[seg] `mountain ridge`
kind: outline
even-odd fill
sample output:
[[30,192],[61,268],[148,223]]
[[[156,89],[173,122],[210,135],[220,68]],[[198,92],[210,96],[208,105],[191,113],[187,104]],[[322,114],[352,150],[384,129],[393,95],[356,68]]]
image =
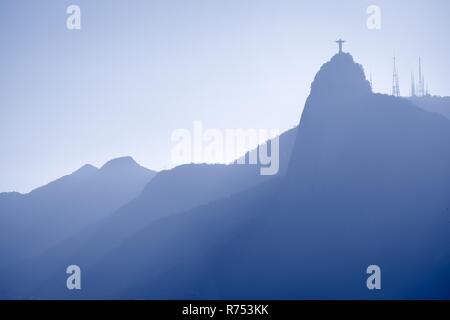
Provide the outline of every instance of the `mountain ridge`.
[[[305,298],[334,299],[356,299],[449,298],[445,279],[449,279],[450,253],[448,247],[450,232],[445,210],[449,207],[450,173],[450,121],[441,116],[424,111],[404,99],[377,94],[367,90],[367,81],[356,63],[343,73],[321,74],[314,86],[319,89],[309,96],[300,122],[287,176],[270,180],[230,197],[151,223],[105,256],[103,260],[90,267],[87,279],[96,289],[83,297],[182,299],[300,299]],[[384,275],[385,290],[375,293],[368,290],[365,285],[367,267],[373,263],[381,265]],[[334,91],[334,81],[356,73],[357,78],[341,81],[350,87]],[[121,277],[120,284],[105,281],[113,277]],[[164,238],[164,252],[159,245]]]
[[[27,194],[13,193],[0,193],[0,227],[4,234],[4,245],[0,245],[0,252],[4,253],[4,260],[8,256],[13,260],[18,258],[38,254],[53,244],[65,238],[69,237],[94,221],[108,214],[134,198],[157,173],[144,168],[136,164],[132,170],[121,171],[115,169],[107,171],[96,168],[90,165],[85,165],[76,170],[71,174],[64,176],[34,190]],[[16,247],[14,252],[7,248],[7,243],[12,241],[13,238]]]
[[[84,242],[62,258],[61,252],[67,252],[67,246],[31,261],[35,269],[47,276],[36,281],[23,295],[43,298],[86,299],[113,298],[146,299],[386,299],[449,298],[447,281],[450,277],[450,227],[448,223],[450,202],[450,121],[442,116],[425,111],[406,99],[373,93],[361,67],[350,54],[340,53],[322,66],[313,81],[298,128],[290,133],[295,139],[285,145],[293,145],[292,151],[280,148],[284,153],[283,168],[279,176],[254,182],[252,173],[244,173],[258,168],[225,166],[187,165],[157,175],[136,198],[110,216],[117,219],[107,231],[95,228],[91,232],[99,237],[83,237]],[[68,263],[79,263],[83,271],[83,281],[90,289],[71,293],[59,284],[66,282],[66,274],[59,272]],[[383,290],[379,292],[368,291],[366,285],[366,268],[372,264],[379,264],[383,271]],[[126,235],[111,246],[110,241],[116,234]],[[138,228],[125,226],[125,220],[131,218]],[[23,268],[14,275],[28,284],[29,278],[21,279]],[[61,259],[53,262],[52,256]]]

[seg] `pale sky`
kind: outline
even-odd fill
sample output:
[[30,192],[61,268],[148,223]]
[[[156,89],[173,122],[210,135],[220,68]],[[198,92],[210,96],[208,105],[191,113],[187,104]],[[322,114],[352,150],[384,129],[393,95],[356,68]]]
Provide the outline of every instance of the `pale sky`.
[[[391,90],[393,54],[397,56],[402,95],[409,94],[411,71],[416,70],[418,55],[422,57],[424,71],[432,94],[450,95],[450,66],[448,32],[450,28],[450,4],[448,0],[347,1],[253,0],[140,0],[98,0],[46,1],[2,0],[0,4],[0,38],[1,42],[0,77],[0,191],[16,191],[25,192],[71,172],[88,163],[98,166],[115,157],[129,155],[142,165],[155,170],[171,167],[171,133],[178,128],[192,129],[194,120],[201,120],[206,127],[223,129],[232,128],[277,129],[283,131],[297,125],[314,74],[337,50],[336,40],[341,37],[348,41],[344,46],[365,69],[367,76],[372,73],[375,91],[387,93]],[[81,7],[81,30],[67,30],[66,25],[66,9],[71,3]],[[366,25],[368,6],[373,4],[381,8],[381,30],[369,30]]]

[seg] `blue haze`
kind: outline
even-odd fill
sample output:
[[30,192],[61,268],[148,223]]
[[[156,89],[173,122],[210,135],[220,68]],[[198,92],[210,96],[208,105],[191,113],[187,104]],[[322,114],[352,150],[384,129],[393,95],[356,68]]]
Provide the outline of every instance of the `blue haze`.
[[[2,258],[11,264],[0,270],[2,289],[0,298],[23,298],[76,299],[80,298],[199,299],[312,299],[449,299],[450,271],[450,196],[450,120],[443,115],[423,110],[408,99],[373,93],[360,65],[348,53],[336,54],[321,67],[314,79],[298,129],[285,132],[280,139],[282,174],[274,177],[260,177],[255,166],[189,165],[158,173],[132,201],[40,255],[22,261],[14,259],[15,248],[31,237],[26,231],[16,239],[7,234]],[[85,287],[80,292],[65,289],[65,267],[75,261],[82,267]],[[366,286],[366,267],[376,263],[382,267],[382,291],[369,291]],[[116,168],[116,177],[129,176],[120,168],[138,166],[129,158]],[[15,203],[17,194],[2,194],[0,204]],[[32,230],[47,230],[47,223],[38,223]],[[59,203],[51,197],[37,207]],[[95,196],[93,204],[105,204],[104,198]],[[2,215],[8,219],[20,219],[20,215]],[[50,194],[53,188],[43,187],[41,192]],[[0,225],[15,226],[10,222]],[[28,199],[34,193],[21,197]]]
[[[146,167],[157,170],[170,166],[170,133],[176,128],[191,128],[193,120],[201,119],[207,127],[230,128],[276,128],[287,130],[297,124],[308,93],[311,80],[323,62],[337,50],[333,40],[341,36],[348,41],[344,46],[373,76],[375,92],[389,92],[391,83],[391,62],[394,51],[398,60],[402,94],[408,94],[410,72],[417,67],[417,56],[422,55],[426,75],[433,94],[449,95],[450,71],[448,32],[450,3],[445,0],[419,1],[370,1],[356,0],[338,1],[201,1],[197,0],[183,1],[110,1],[102,0],[44,1],[5,0],[0,2],[0,39],[1,43],[0,78],[0,191],[27,191],[74,171],[88,162],[99,167],[112,158],[129,155]],[[82,10],[82,31],[68,31],[65,27],[66,9],[69,4],[79,4]],[[366,28],[366,7],[373,3],[382,8],[382,29],[374,32]]]

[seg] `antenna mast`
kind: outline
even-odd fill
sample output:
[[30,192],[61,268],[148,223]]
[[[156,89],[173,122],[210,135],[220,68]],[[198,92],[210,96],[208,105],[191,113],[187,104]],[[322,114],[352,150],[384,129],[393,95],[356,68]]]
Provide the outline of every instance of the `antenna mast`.
[[393,63],[394,61],[393,70],[393,76],[392,91],[392,95],[398,97],[400,96],[400,92],[399,81],[398,73],[396,65],[396,59],[394,55]]

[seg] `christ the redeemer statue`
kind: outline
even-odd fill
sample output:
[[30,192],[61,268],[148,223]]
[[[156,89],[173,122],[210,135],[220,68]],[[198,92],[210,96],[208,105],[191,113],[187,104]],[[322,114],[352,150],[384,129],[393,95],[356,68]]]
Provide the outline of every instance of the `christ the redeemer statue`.
[[339,53],[342,53],[342,47],[343,43],[344,43],[347,41],[340,39],[335,42],[338,43],[339,47]]

